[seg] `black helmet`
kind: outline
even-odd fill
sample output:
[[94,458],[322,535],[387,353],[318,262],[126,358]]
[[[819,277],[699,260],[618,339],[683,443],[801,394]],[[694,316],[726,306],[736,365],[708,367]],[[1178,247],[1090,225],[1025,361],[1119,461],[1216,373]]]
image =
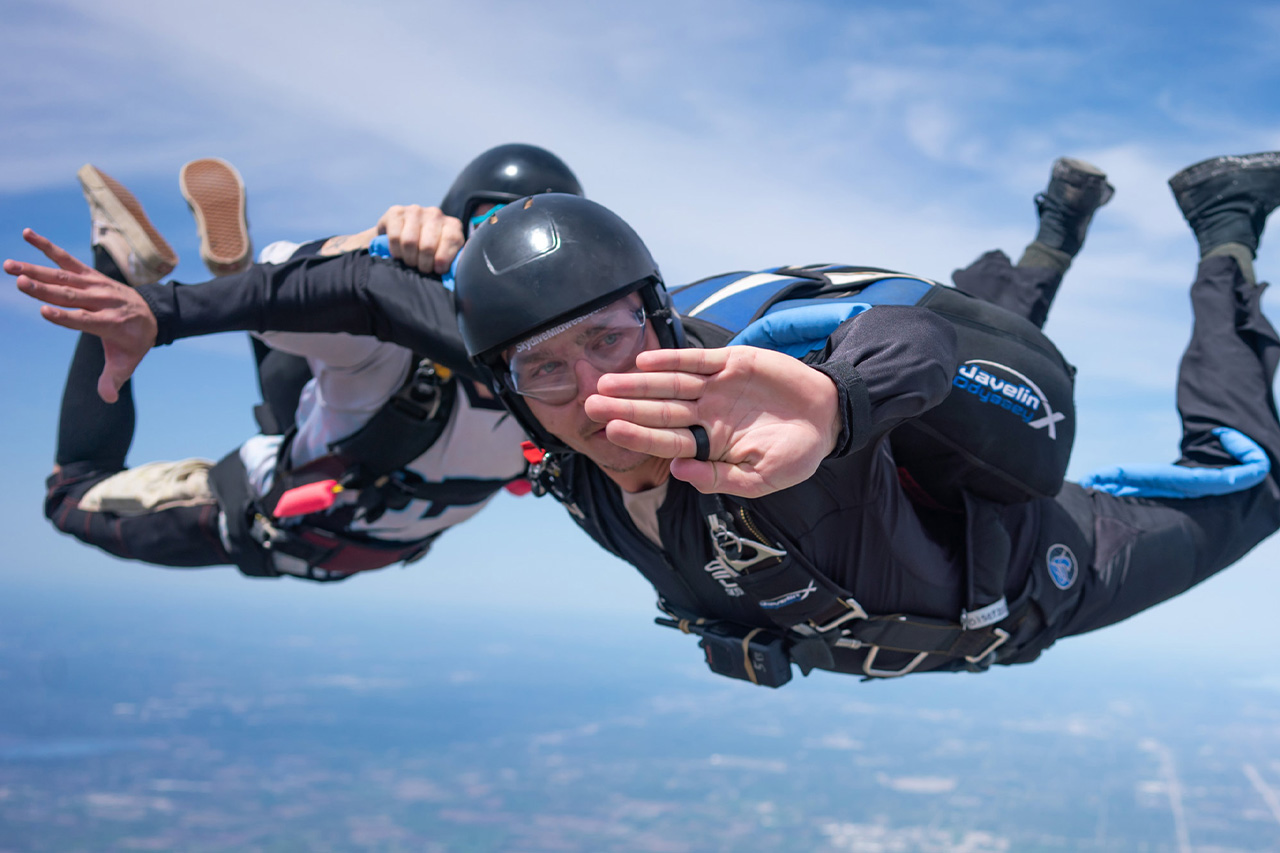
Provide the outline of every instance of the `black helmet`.
[[507,203],[525,196],[549,192],[564,193],[581,196],[583,191],[577,177],[560,158],[543,148],[525,144],[504,144],[488,150],[477,157],[461,171],[441,203],[440,208],[445,214],[459,219],[466,225],[478,205],[484,202]]
[[522,339],[614,301],[632,292],[639,292],[649,319],[663,348],[685,345],[679,318],[672,309],[659,270],[641,239],[621,218],[599,204],[574,195],[542,194],[513,203],[494,214],[474,235],[459,254],[455,276],[455,292],[460,330],[470,358],[493,376],[495,392],[545,450],[565,449],[539,427],[519,395],[509,391],[500,379],[506,368],[501,353]]

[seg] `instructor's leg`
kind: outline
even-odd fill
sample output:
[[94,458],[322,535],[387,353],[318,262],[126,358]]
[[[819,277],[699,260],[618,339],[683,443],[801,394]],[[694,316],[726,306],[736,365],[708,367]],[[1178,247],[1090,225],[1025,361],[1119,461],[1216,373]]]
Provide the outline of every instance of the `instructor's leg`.
[[1249,436],[1266,450],[1273,466],[1266,480],[1251,489],[1215,497],[1179,500],[1133,500],[1094,494],[1096,546],[1093,572],[1087,574],[1081,609],[1063,633],[1078,633],[1110,624],[1177,594],[1232,564],[1280,527],[1280,427],[1271,390],[1280,356],[1280,336],[1260,310],[1261,289],[1233,253],[1214,250],[1232,243],[1247,250],[1250,260],[1257,248],[1267,214],[1280,203],[1280,153],[1239,158],[1217,158],[1179,173],[1170,183],[1201,244],[1202,258],[1191,294],[1195,320],[1191,339],[1180,366],[1177,404],[1183,425],[1181,464],[1191,467],[1219,467],[1235,463],[1211,431],[1220,426],[1231,427]]
[[[45,513],[57,528],[117,556],[176,566],[216,565],[228,562],[217,532],[218,508],[215,502],[189,501],[151,513],[128,515],[82,508],[82,499],[96,487],[123,472],[136,422],[130,381],[121,388],[117,403],[107,405],[97,394],[97,379],[105,363],[101,343],[96,337],[82,333],[77,342],[63,394],[58,431],[54,474],[48,479]],[[80,170],[80,178],[93,218],[93,248],[95,269],[119,281],[135,285],[158,279],[177,262],[170,248],[149,223],[136,199],[122,186],[90,165]]]
[[962,291],[998,305],[1042,327],[1066,271],[1082,246],[1094,213],[1112,197],[1114,190],[1101,170],[1085,161],[1060,157],[1053,165],[1050,181],[1044,192],[1035,197],[1039,228],[1036,238],[1030,243],[1015,267],[1001,251],[988,252],[967,268],[953,272],[953,281]]

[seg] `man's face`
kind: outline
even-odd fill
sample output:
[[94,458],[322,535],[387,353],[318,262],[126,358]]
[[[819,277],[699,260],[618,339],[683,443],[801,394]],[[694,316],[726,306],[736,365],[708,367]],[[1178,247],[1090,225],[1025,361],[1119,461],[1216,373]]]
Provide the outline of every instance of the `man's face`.
[[507,386],[521,395],[540,424],[568,447],[583,454],[607,471],[625,474],[658,458],[612,445],[605,435],[605,424],[590,419],[584,412],[585,400],[596,391],[599,378],[606,373],[633,372],[637,353],[660,346],[655,333],[645,319],[639,295],[633,293],[599,310],[523,341],[504,354],[508,369]]

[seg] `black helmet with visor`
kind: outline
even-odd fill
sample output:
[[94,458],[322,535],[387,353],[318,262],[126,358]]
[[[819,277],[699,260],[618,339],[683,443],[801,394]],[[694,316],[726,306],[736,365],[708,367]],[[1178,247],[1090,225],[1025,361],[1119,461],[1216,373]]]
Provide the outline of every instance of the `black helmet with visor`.
[[[514,202],[486,219],[459,255],[455,276],[459,327],[470,358],[493,376],[494,390],[544,450],[566,449],[536,423],[518,390],[522,382],[512,375],[507,355],[514,355],[516,346],[575,325],[580,319],[633,293],[639,294],[640,324],[647,315],[662,347],[684,346],[684,336],[678,317],[671,308],[658,266],[639,237],[620,217],[600,205],[575,195],[543,194]],[[626,326],[628,310],[611,308],[600,315]],[[613,345],[612,331],[628,334],[623,327],[606,329],[601,344]]]

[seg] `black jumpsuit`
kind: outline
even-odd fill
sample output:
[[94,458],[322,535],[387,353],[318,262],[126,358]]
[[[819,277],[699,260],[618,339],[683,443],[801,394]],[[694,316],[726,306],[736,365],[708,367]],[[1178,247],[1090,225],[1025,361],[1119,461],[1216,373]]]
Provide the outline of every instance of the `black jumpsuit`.
[[[1119,498],[1068,483],[1057,497],[993,509],[1012,542],[1005,590],[1013,609],[1003,625],[1013,637],[997,653],[1000,664],[1031,660],[1058,638],[1112,624],[1184,591],[1234,562],[1280,526],[1280,493],[1274,467],[1280,457],[1280,432],[1271,392],[1280,339],[1260,312],[1260,287],[1247,283],[1232,258],[1202,261],[1191,292],[1196,324],[1179,372],[1178,405],[1184,428],[1181,462],[1193,466],[1234,465],[1210,430],[1232,426],[1261,444],[1274,468],[1260,485],[1231,495],[1191,499]],[[962,605],[966,531],[935,524],[903,492],[886,436],[893,426],[934,406],[948,393],[956,367],[953,335],[945,322],[923,308],[880,305],[849,320],[832,335],[831,355],[817,366],[837,382],[844,426],[836,451],[809,481],[779,493],[745,503],[798,546],[813,565],[873,613],[907,613],[953,619]],[[297,267],[255,272],[205,287],[150,286],[140,289],[157,315],[162,344],[183,336],[237,328],[345,332],[374,335],[420,351],[455,347],[458,332],[442,320],[439,287],[400,267],[374,274],[358,253],[303,273]],[[686,611],[763,627],[771,624],[757,605],[714,575],[708,533],[691,486],[674,480],[659,514],[662,550],[639,533],[622,504],[619,489],[589,460],[575,455],[566,467],[564,480],[579,523],[599,544],[636,566],[665,599]],[[1041,323],[1061,274],[1018,270],[994,252],[955,276],[959,286],[1001,303],[1001,288],[1008,288],[1009,306]],[[847,652],[834,668],[856,672],[861,652]]]

